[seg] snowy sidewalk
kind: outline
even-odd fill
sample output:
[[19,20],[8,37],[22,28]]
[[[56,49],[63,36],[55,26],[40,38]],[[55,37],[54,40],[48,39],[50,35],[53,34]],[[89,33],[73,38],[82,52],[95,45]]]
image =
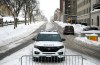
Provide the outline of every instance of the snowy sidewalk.
[[[31,23],[33,24],[26,25],[23,23],[24,24],[19,24],[17,28],[15,29],[13,29],[13,25],[6,26],[2,27],[0,27],[0,48],[6,45],[8,45],[13,42],[17,40],[19,40],[25,37],[26,37],[32,33],[36,30],[42,25],[46,22],[44,22],[40,21],[42,22]],[[1,48],[0,50],[0,54],[2,52]]]

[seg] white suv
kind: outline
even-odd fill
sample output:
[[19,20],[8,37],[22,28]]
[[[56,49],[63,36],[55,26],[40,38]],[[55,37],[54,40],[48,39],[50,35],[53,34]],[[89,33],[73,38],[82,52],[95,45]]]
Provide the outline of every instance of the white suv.
[[60,34],[56,32],[40,32],[35,39],[32,39],[36,41],[35,42],[34,44],[32,54],[33,52],[33,59],[34,61],[38,61],[43,60],[41,61],[45,60],[44,61],[48,59],[49,57],[50,59],[48,60],[53,61],[55,60],[60,61],[58,60],[62,61],[65,60],[65,56],[64,58],[65,52],[65,47],[63,43],[64,40],[65,42],[65,39],[61,39]]

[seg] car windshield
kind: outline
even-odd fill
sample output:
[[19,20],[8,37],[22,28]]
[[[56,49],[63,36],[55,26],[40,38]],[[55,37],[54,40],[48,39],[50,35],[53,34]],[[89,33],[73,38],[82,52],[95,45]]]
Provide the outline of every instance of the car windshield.
[[37,37],[37,41],[61,41],[61,38],[59,34],[39,34]]
[[66,26],[65,29],[73,29],[73,27],[71,26]]

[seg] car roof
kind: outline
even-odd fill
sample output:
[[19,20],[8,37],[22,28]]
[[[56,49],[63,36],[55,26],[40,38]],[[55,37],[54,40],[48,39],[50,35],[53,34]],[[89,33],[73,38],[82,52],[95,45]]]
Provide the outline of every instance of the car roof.
[[72,25],[68,25],[64,27],[71,26],[72,26]]
[[67,25],[69,26],[64,26],[67,27],[74,27],[71,25]]
[[58,34],[58,32],[40,32],[40,34]]

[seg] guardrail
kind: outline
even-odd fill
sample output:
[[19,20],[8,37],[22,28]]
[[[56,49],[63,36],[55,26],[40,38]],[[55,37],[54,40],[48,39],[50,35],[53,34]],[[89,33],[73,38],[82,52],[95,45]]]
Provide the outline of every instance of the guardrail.
[[56,58],[59,57],[57,56],[53,56],[49,55],[51,56],[47,55],[45,57],[41,57],[37,59],[34,58],[33,60],[33,57],[36,57],[40,55],[35,56],[29,55],[25,55],[21,57],[21,65],[83,65],[83,57],[81,55],[59,55],[60,58],[62,56],[64,57],[63,60],[61,59]]

